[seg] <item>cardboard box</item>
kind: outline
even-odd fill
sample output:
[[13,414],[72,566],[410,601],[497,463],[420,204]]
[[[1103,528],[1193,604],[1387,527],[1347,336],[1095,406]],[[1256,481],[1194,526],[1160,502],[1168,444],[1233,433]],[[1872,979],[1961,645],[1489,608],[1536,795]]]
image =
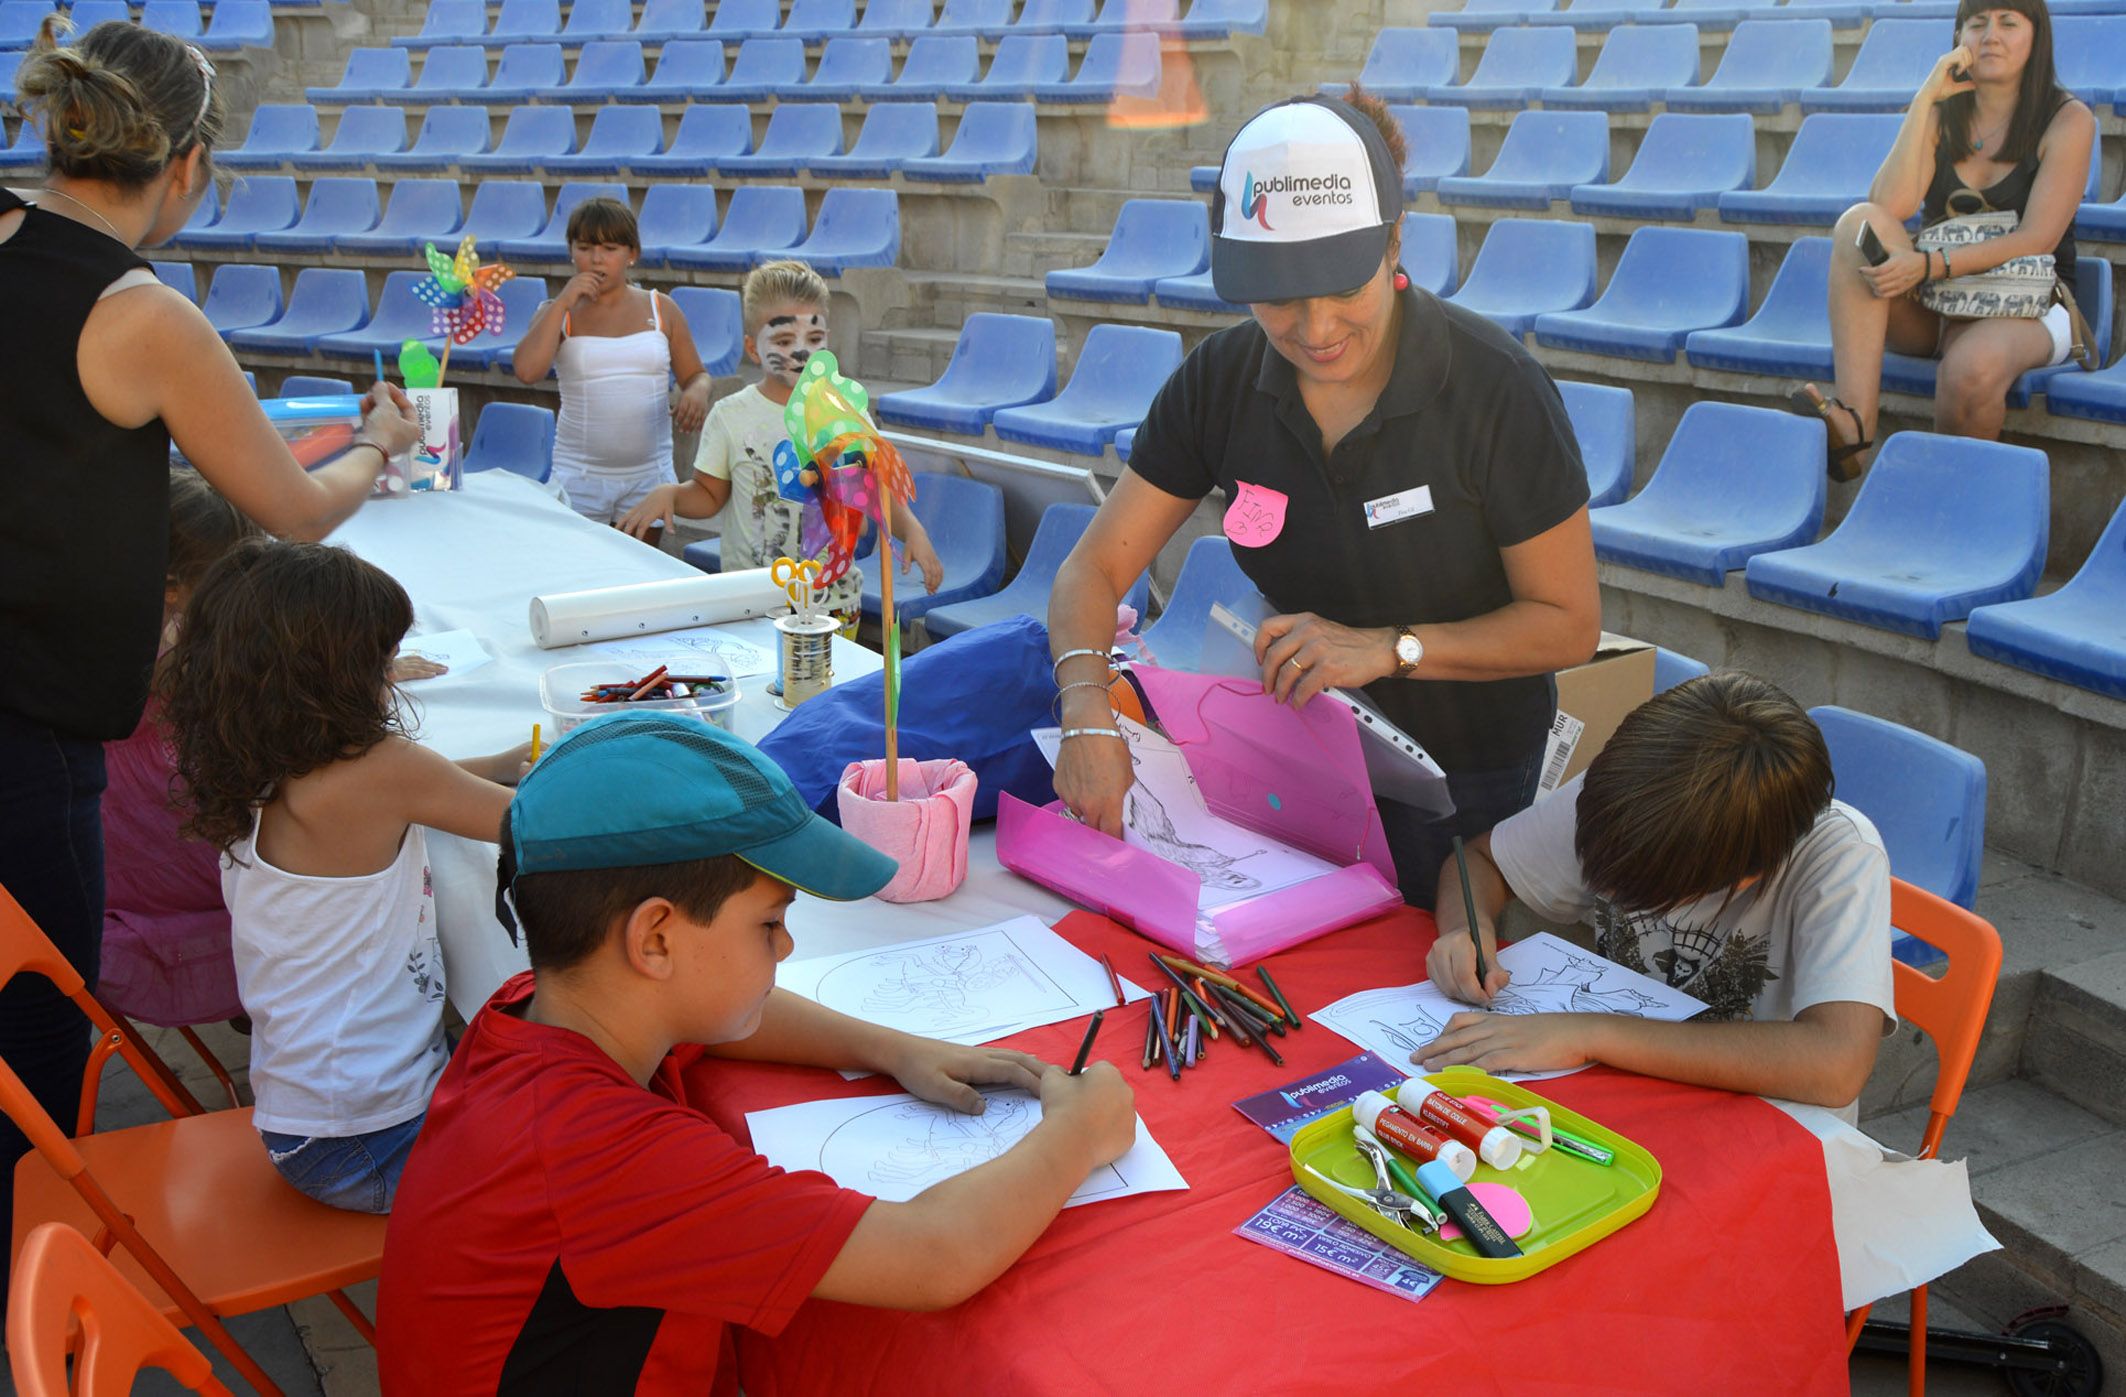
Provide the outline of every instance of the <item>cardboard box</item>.
[[1653,695],[1655,646],[1603,631],[1595,656],[1589,662],[1557,674],[1558,711],[1547,746],[1539,793],[1547,794],[1583,771],[1606,744],[1626,715]]

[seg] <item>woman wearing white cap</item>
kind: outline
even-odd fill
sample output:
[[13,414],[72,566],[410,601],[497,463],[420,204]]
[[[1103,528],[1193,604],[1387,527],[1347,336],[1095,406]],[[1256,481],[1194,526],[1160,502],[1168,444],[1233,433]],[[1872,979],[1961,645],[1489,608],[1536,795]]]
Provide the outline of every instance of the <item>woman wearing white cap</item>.
[[1064,731],[1055,787],[1075,814],[1109,833],[1119,833],[1132,768],[1099,681],[1119,597],[1214,488],[1229,500],[1223,523],[1239,564],[1276,610],[1256,640],[1264,686],[1298,705],[1331,686],[1358,690],[1441,762],[1458,811],[1443,821],[1385,799],[1380,805],[1406,900],[1427,908],[1452,835],[1476,835],[1532,802],[1555,706],[1554,670],[1587,660],[1600,634],[1584,469],[1555,385],[1519,344],[1488,321],[1413,288],[1399,270],[1401,134],[1379,103],[1354,89],[1345,100],[1308,96],[1266,107],[1228,146],[1213,204],[1213,282],[1221,298],[1250,306],[1253,318],[1206,338],[1163,387],[1136,437],[1131,463],[1056,579],[1049,615]]

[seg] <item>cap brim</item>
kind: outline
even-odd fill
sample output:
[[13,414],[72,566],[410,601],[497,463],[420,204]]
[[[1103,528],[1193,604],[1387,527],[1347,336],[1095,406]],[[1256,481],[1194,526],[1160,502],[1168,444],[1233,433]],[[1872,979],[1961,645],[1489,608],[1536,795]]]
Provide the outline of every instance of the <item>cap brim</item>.
[[852,901],[871,896],[885,886],[898,872],[898,862],[814,813],[792,833],[735,852],[744,862],[807,893],[829,900]]
[[1221,299],[1235,304],[1302,299],[1348,292],[1367,282],[1380,268],[1390,238],[1390,226],[1383,224],[1301,242],[1281,243],[1220,237],[1213,238],[1211,265],[1214,290]]

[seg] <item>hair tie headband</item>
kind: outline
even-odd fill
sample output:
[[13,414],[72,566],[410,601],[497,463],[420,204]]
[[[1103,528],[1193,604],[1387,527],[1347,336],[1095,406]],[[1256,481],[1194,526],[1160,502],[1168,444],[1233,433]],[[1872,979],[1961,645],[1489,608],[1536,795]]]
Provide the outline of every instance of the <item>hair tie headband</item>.
[[200,128],[211,104],[212,84],[217,71],[201,50],[194,45],[186,44],[185,49],[199,71],[203,86],[201,102],[194,121],[193,134],[196,140]]

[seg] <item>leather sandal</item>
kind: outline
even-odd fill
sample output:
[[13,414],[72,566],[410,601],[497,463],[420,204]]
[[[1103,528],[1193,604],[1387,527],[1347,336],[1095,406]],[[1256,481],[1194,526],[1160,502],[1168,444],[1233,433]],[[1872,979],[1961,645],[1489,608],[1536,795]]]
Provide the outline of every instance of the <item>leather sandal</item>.
[[[1794,389],[1787,397],[1793,411],[1805,416],[1818,416],[1825,422],[1827,431],[1827,474],[1831,479],[1842,482],[1858,479],[1864,468],[1854,460],[1861,453],[1871,449],[1875,443],[1868,439],[1857,412],[1834,397],[1826,397],[1818,386],[1812,382]],[[1839,421],[1831,415],[1835,411],[1843,413],[1850,422],[1852,440],[1841,438]]]

